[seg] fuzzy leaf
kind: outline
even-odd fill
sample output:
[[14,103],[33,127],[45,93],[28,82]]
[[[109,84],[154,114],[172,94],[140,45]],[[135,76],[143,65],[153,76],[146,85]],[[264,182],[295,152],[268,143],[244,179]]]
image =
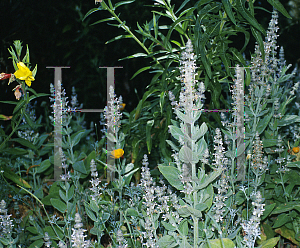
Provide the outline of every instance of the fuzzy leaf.
[[170,166],[159,165],[158,167],[160,171],[162,174],[172,186],[179,190],[184,190],[182,182],[179,179],[179,175],[181,174],[179,170],[176,167]]

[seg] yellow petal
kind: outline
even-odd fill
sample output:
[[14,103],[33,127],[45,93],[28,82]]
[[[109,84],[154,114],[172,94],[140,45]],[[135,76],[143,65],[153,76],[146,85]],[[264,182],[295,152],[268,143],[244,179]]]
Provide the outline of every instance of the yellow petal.
[[31,86],[31,81],[33,81],[35,80],[32,73],[29,69],[23,62],[18,62],[20,63],[17,63],[18,70],[14,73],[15,77],[21,80],[24,80],[27,85],[30,86]]
[[115,149],[117,150],[113,150],[111,153],[113,158],[117,159],[123,156],[124,152],[124,150],[122,149]]
[[31,81],[27,79],[26,81],[25,79],[25,83],[30,87],[31,85]]

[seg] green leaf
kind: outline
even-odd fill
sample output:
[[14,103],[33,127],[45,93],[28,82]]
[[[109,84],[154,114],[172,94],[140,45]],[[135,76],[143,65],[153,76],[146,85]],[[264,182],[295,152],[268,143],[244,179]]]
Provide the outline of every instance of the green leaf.
[[281,3],[277,0],[268,0],[269,3],[275,8],[279,11],[286,17],[290,19],[292,19],[292,18]]
[[265,139],[261,142],[263,143],[263,147],[266,148],[270,147],[275,146],[278,144],[278,140],[276,139]]
[[58,199],[50,199],[50,201],[53,207],[60,211],[61,213],[65,213],[65,212],[67,209],[67,205],[65,203]]
[[[264,211],[262,216],[261,219],[262,221],[268,217],[271,212],[272,212],[276,205],[276,203],[272,203],[274,204],[269,204],[265,206],[265,211]],[[241,190],[240,192],[242,193]]]
[[36,146],[32,144],[32,143],[27,140],[23,138],[15,138],[10,140],[13,141],[20,143],[20,144],[29,148],[33,150],[37,150]]
[[288,215],[284,213],[282,214],[280,214],[275,220],[275,224],[274,222],[273,228],[277,228],[282,226],[287,223],[291,221],[291,217]]
[[[202,211],[199,211],[199,210],[189,206],[187,206],[187,210],[191,213],[191,215],[197,218],[202,218]],[[207,207],[207,205],[206,204],[202,204],[205,205],[206,209]]]
[[115,9],[120,6],[123,5],[129,4],[133,2],[135,2],[135,0],[130,0],[126,1],[122,1],[115,4]]
[[16,155],[24,155],[28,153],[28,151],[22,148],[21,148],[15,147],[17,148],[7,148],[2,151],[5,152],[9,154]]
[[188,210],[188,206],[186,205],[182,207],[177,210],[178,213],[181,217],[186,218],[190,216],[191,214],[192,213]]
[[167,166],[159,165],[158,167],[160,171],[170,184],[174,187],[179,190],[184,190],[182,182],[179,179],[180,171],[176,168],[172,166]]
[[120,61],[128,59],[141,57],[145,57],[148,55],[144,53],[137,53],[132,55],[131,55],[124,58],[117,60]]
[[12,101],[0,101],[0,103],[3,103],[17,105],[18,103],[19,102]]
[[173,237],[169,235],[166,235],[162,237],[158,240],[158,243],[159,247],[173,247],[172,243],[175,243],[175,241],[174,237]]
[[35,125],[28,113],[24,113],[24,116],[27,123],[32,129],[36,129],[36,123]]
[[231,21],[236,25],[236,21],[232,11],[232,4],[228,1],[230,0],[222,0],[223,5],[225,9],[226,13]]
[[271,248],[275,247],[280,239],[280,237],[274,237],[276,238],[272,238],[265,241],[257,248]]
[[184,136],[184,135],[180,128],[172,125],[169,126],[169,127],[171,134],[175,139],[179,140],[179,138],[183,138]]
[[208,175],[204,182],[197,186],[196,185],[196,190],[200,190],[206,187],[210,184],[217,178],[221,175],[222,171],[222,169],[217,169],[219,170],[216,170]]
[[130,216],[137,217],[139,216],[139,214],[136,210],[132,208],[128,208],[127,210],[126,208],[125,214],[126,216]]
[[[231,240],[227,238],[223,238],[222,240],[220,239],[208,240],[208,242],[207,243],[200,246],[200,248],[213,248],[211,247],[216,248],[234,248],[235,246],[235,244]],[[222,245],[222,241],[223,243],[225,245]]]
[[300,116],[296,115],[287,115],[278,120],[278,126],[286,126],[292,124],[296,122],[300,122]]
[[88,174],[88,172],[83,161],[80,160],[80,161],[75,162],[72,166],[74,170],[75,170],[83,174]]
[[263,34],[266,35],[266,33],[264,29],[262,27],[257,21],[251,14],[246,8],[245,10],[244,3],[242,3],[242,0],[237,0],[236,3],[237,9],[240,14],[247,20],[250,25],[259,31]]
[[42,239],[37,240],[31,244],[28,248],[38,248],[43,246],[44,242],[45,241],[41,238]]
[[151,67],[152,66],[147,66],[145,67],[144,67],[138,70],[130,79],[131,80],[137,76],[139,74],[145,71],[150,69]]
[[206,56],[207,52],[205,48],[205,44],[201,43],[199,48],[201,60],[203,64],[206,71],[207,75],[209,78],[210,80],[212,77],[211,64],[209,62]]
[[287,167],[293,167],[300,168],[300,161],[294,161],[296,162],[291,162],[287,163]]
[[165,141],[172,147],[172,149],[178,152],[179,150],[179,149],[172,141],[168,140]]
[[296,239],[295,241],[295,233],[294,231],[289,229],[284,226],[283,227],[276,229],[275,228],[275,232],[279,234],[283,237],[297,245],[299,245],[299,243]]
[[188,234],[188,229],[189,231],[188,227],[188,223],[187,219],[183,219],[180,223],[178,228],[181,233],[183,236],[187,236]]
[[175,112],[178,117],[183,121],[181,122],[189,123],[193,122],[193,119],[188,116],[188,115],[183,113],[178,109],[176,109]]
[[273,115],[271,112],[270,114],[266,116],[261,120],[259,122],[256,129],[259,134],[261,134],[265,129],[268,125],[270,121],[273,116]]
[[94,8],[88,11],[84,17],[83,17],[82,21],[84,21],[88,16],[97,11],[102,10],[101,6],[97,7],[99,8]]
[[25,100],[20,100],[20,101],[14,109],[13,111],[13,115],[15,115],[15,113],[16,113],[22,108],[23,108],[26,102]]
[[15,183],[23,187],[27,188],[31,188],[30,184],[23,179],[19,176],[6,167],[0,167],[0,172],[1,170],[3,171],[3,175],[4,177],[9,179]]
[[50,96],[50,94],[42,93],[37,93],[34,91],[32,91],[36,93],[35,94],[29,97],[29,101],[31,101],[39,97],[48,96]]
[[183,8],[184,8],[187,3],[191,1],[189,0],[185,0],[178,9],[175,13],[176,14]]
[[96,216],[87,203],[84,203],[85,207],[85,210],[90,219],[94,221],[95,222],[97,222],[97,217]]
[[184,145],[185,146],[182,146],[179,152],[179,159],[185,163],[195,164],[199,162],[199,158],[197,154],[198,153],[193,152],[190,148]]
[[176,229],[176,227],[175,227],[171,224],[164,221],[161,221],[161,223],[165,228],[167,231],[175,231]]
[[92,200],[91,199],[89,206],[91,209],[92,210],[96,213],[98,213],[100,210],[99,206],[98,206],[96,201]]
[[71,135],[71,142],[73,147],[77,145],[80,141],[80,139],[84,136],[85,132],[85,130],[81,130]]
[[49,159],[45,160],[44,160],[37,169],[37,173],[41,173],[47,170],[51,165],[51,163]]
[[274,214],[278,214],[290,211],[291,210],[298,206],[300,206],[300,202],[298,201],[292,201],[294,202],[290,202],[281,204],[274,209],[271,214],[274,215]]
[[73,197],[75,193],[75,187],[73,184],[68,191],[67,194],[67,200],[70,201]]

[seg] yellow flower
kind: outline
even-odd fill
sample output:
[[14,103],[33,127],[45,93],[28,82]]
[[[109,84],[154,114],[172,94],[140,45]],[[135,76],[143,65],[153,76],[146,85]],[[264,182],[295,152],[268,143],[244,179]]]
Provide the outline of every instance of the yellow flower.
[[291,150],[295,153],[298,153],[300,149],[299,147],[295,147]]
[[21,80],[24,80],[26,84],[30,87],[31,85],[31,81],[33,81],[35,80],[32,73],[26,65],[22,62],[18,62],[17,64],[18,70],[14,73],[15,77]]
[[112,156],[110,157],[117,159],[123,156],[124,152],[124,150],[122,149],[116,149],[118,150],[114,150],[111,152]]
[[126,105],[127,104],[123,103],[119,105],[119,107],[120,111],[124,110],[124,109]]

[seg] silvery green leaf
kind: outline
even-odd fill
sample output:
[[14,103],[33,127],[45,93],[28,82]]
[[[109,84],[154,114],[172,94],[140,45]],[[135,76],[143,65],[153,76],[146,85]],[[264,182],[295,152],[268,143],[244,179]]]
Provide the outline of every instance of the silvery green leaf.
[[107,135],[108,140],[112,142],[117,142],[116,138],[113,134],[109,132]]
[[203,136],[202,139],[201,139],[196,143],[197,147],[197,153],[200,160],[203,156],[204,151],[207,149],[207,144]]
[[235,154],[231,151],[227,151],[225,154],[226,157],[233,159],[235,158]]
[[255,90],[255,96],[259,98],[261,98],[263,95],[263,89],[258,86],[257,86]]
[[194,120],[187,115],[181,112],[180,110],[176,109],[175,112],[178,117],[184,122],[188,123],[192,123],[193,121]]
[[201,218],[202,216],[202,212],[192,207],[188,206],[187,209],[190,211],[191,215],[192,215],[197,218]]
[[200,182],[201,182],[203,178],[205,175],[205,170],[204,170],[201,168],[199,168],[198,171],[198,178]]
[[91,200],[90,203],[90,205],[89,205],[92,210],[96,213],[98,213],[100,209],[97,203],[95,202],[97,201]]
[[243,143],[237,147],[237,150],[236,157],[238,157],[242,154],[245,153],[245,144]]
[[119,132],[119,134],[118,141],[121,142],[125,139],[126,135],[122,132]]
[[172,147],[172,149],[178,152],[179,150],[179,149],[172,141],[168,140],[165,141]]
[[195,190],[200,190],[206,187],[210,184],[217,178],[219,177],[222,172],[222,169],[218,169],[208,175],[205,179],[204,182],[197,186],[196,186]]
[[250,107],[244,106],[245,113],[250,117],[254,116],[253,115],[253,110],[251,109],[248,108]]
[[202,123],[202,126],[201,124],[200,128],[197,126],[192,126],[191,129],[191,136],[192,140],[197,140],[203,136],[207,131],[208,129],[206,123]]
[[192,125],[191,128],[191,139],[194,141],[198,140],[201,136],[200,137],[199,126],[196,126]]
[[179,175],[181,174],[180,172],[176,167],[170,166],[158,165],[159,170],[162,174],[172,186],[179,190],[184,190],[182,182],[179,179]]
[[171,122],[174,126],[179,127],[180,127],[179,124],[179,122],[171,119]]
[[[169,235],[166,235],[160,238],[159,239],[157,243],[158,243],[159,247],[173,247],[172,244],[173,243],[177,244],[175,242],[175,241],[174,237],[173,237]],[[163,225],[163,220],[162,223]],[[166,229],[168,230],[167,227]]]
[[79,142],[82,137],[85,133],[85,130],[81,130],[71,135],[71,140],[72,146],[76,146]]
[[176,229],[176,227],[175,227],[171,224],[164,221],[161,221],[161,223],[165,228],[167,231],[175,231]]
[[135,168],[135,169],[131,171],[124,175],[125,179],[126,178],[130,176],[136,172],[139,168]]
[[184,134],[182,132],[180,128],[175,126],[170,125],[169,127],[171,134],[175,139],[179,140],[179,136],[180,137],[183,139]]
[[204,136],[208,129],[208,128],[205,122],[203,122],[200,127],[200,137]]
[[226,135],[227,135],[227,136],[229,140],[232,140],[235,139],[233,140],[237,139],[233,136],[235,135],[233,135],[227,130],[221,129],[222,132]]
[[187,219],[183,219],[180,223],[178,227],[178,228],[182,235],[183,234],[185,236],[189,235],[188,234],[188,224]]
[[193,120],[194,124],[200,117],[202,113],[202,111],[200,110],[195,110],[194,113],[193,117],[194,116]]
[[187,237],[185,237],[180,245],[180,248],[192,248],[192,247],[188,242],[186,238]]
[[130,171],[134,168],[134,164],[132,163],[130,163],[126,165],[125,169],[125,173],[129,172]]
[[188,206],[186,205],[178,209],[177,210],[177,211],[180,216],[185,218],[190,216],[191,214],[192,213],[188,210]]
[[280,77],[277,81],[279,83],[287,81],[291,78],[295,76],[294,74],[290,74],[281,76]]
[[208,208],[206,204],[202,203],[198,203],[200,204],[197,204],[195,208],[199,211],[201,211],[201,212],[207,209]]
[[199,160],[198,156],[196,152],[192,152],[192,151],[189,147],[185,146],[182,146],[182,147],[179,152],[179,158],[182,162],[187,163],[195,164],[199,162]]

